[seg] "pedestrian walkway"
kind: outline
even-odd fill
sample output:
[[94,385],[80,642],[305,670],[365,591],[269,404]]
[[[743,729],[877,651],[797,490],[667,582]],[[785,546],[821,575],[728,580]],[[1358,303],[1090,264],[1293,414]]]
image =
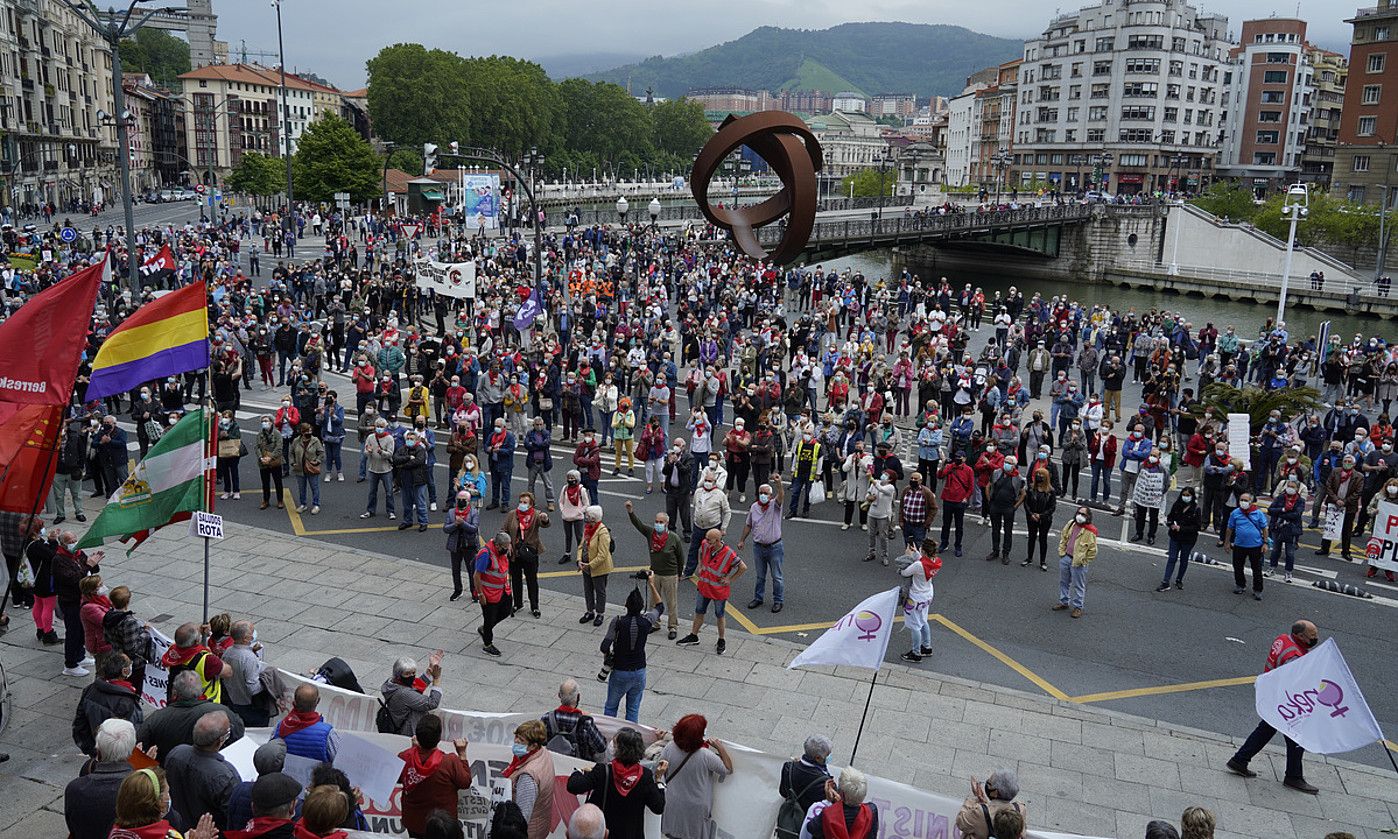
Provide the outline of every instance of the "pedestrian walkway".
[[[1262,776],[1248,782],[1222,769],[1238,741],[1226,736],[885,664],[860,748],[862,769],[950,796],[964,797],[972,775],[982,778],[999,766],[1017,769],[1032,828],[1137,839],[1152,818],[1177,822],[1184,807],[1201,804],[1217,814],[1219,838],[1315,839],[1340,830],[1375,839],[1398,818],[1398,784],[1391,771],[1307,755],[1307,778],[1323,790],[1315,799],[1281,787],[1284,753],[1272,747],[1252,763]],[[227,537],[211,549],[211,609],[254,618],[269,663],[304,673],[334,654],[346,658],[365,687],[381,683],[395,657],[446,650],[444,707],[499,712],[549,709],[564,676],[580,680],[584,708],[598,712],[606,688],[594,680],[601,630],[578,628],[579,598],[544,590],[539,621],[522,613],[495,629],[500,660],[481,654],[474,630],[481,617],[469,601],[450,603],[448,570],[385,555],[308,541],[228,522]],[[837,764],[849,754],[868,690],[867,672],[841,669],[786,671],[796,645],[734,631],[725,655],[658,642],[649,652],[649,682],[640,721],[667,728],[684,712],[704,713],[714,735],[778,754],[797,754],[806,735],[819,732],[832,736]],[[82,763],[70,739],[70,722],[83,681],[59,676],[61,652],[34,642],[26,612],[18,611],[0,645],[14,700],[13,718],[0,743],[12,760],[0,766],[0,839],[62,836],[63,787]],[[102,569],[105,580],[133,588],[133,609],[167,633],[201,613],[202,545],[173,525],[127,558],[120,545],[111,548]]]

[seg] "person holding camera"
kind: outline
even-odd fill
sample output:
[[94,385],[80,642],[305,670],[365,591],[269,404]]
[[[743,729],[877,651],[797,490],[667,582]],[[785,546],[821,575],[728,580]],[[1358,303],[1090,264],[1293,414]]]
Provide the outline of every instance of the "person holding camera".
[[[633,574],[633,578],[646,580],[650,595],[650,609],[643,612],[644,600],[638,587],[634,587],[625,602],[626,613],[613,619],[600,645],[604,658],[604,664],[598,676],[599,681],[608,681],[608,691],[604,706],[604,714],[615,718],[622,699],[626,702],[625,719],[630,722],[638,722],[639,711],[646,682],[646,641],[650,633],[658,627],[660,618],[667,610],[655,583],[655,572],[647,570]],[[671,540],[674,534],[667,534]]]
[[[678,618],[676,611],[677,590],[680,570],[683,563],[683,552],[679,536],[670,526],[670,515],[657,511],[652,525],[647,526],[635,515],[633,502],[627,500],[625,507],[633,527],[647,540],[650,558],[651,585],[659,591],[668,619],[668,640],[675,640],[677,636]],[[635,575],[638,580],[644,577],[643,572]]]

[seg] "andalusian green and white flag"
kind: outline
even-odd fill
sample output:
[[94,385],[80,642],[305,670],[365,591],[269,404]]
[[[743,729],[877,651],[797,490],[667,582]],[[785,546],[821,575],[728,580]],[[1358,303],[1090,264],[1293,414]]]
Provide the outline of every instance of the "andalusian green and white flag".
[[188,520],[193,511],[204,509],[207,471],[212,468],[212,457],[206,461],[208,433],[205,411],[201,408],[187,414],[152,446],[122,486],[115,491],[79,544],[83,548],[101,545],[105,538],[115,536],[133,540],[128,553],[148,537],[151,531],[177,521]]

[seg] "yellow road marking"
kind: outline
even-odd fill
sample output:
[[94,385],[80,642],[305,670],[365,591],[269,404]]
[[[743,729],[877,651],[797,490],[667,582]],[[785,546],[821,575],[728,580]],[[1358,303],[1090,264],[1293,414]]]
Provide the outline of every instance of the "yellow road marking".
[[306,536],[307,532],[304,527],[302,519],[296,509],[296,505],[289,487],[283,487],[282,500],[289,518],[294,534],[299,537]]
[[[572,576],[578,576],[581,572],[574,567],[573,570],[542,572],[537,575],[539,579],[552,578],[560,578]],[[620,566],[613,568],[612,574],[623,573],[647,570],[649,566]]]
[[992,656],[1056,699],[1068,701],[1069,697],[1062,691],[1022,664],[941,614],[929,615],[929,620],[934,620]]
[[1252,684],[1256,680],[1256,675],[1175,684],[1095,693],[1069,698],[1074,703],[1083,704],[1186,692],[1215,688]]
[[730,617],[751,634],[758,635],[762,634],[762,630],[737,608],[730,602],[729,607],[725,609],[725,614]]

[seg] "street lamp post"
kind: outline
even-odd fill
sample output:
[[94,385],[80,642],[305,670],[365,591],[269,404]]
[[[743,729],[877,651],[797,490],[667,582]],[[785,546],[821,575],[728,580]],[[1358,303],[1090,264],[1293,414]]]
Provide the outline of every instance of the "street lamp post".
[[1392,198],[1389,185],[1387,183],[1377,185],[1382,195],[1379,218],[1380,224],[1374,278],[1376,285],[1378,280],[1384,273],[1387,256],[1387,237],[1386,222],[1387,212]]
[[128,260],[128,282],[133,292],[140,292],[139,269],[135,254],[134,205],[130,180],[130,162],[129,113],[125,107],[120,42],[127,38],[131,38],[157,13],[174,16],[187,15],[187,10],[180,8],[161,8],[148,11],[133,24],[132,19],[138,5],[148,0],[132,0],[120,16],[111,10],[107,23],[100,22],[92,13],[95,8],[89,3],[78,0],[65,0],[65,5],[78,17],[94,29],[110,48],[112,69],[113,104],[116,114],[127,116],[115,124],[118,137],[118,166],[126,231]]
[[620,219],[620,223],[624,227],[626,223],[626,216],[629,210],[629,206],[625,196],[620,196],[617,200],[615,206],[616,211]]
[[662,206],[657,197],[653,197],[648,206],[648,210],[651,220],[651,224],[652,228],[657,227],[658,217],[662,210]]
[[1110,170],[1114,162],[1114,155],[1109,152],[1101,154],[1101,160],[1103,169],[1102,180],[1102,192],[1108,192],[1106,188],[1110,182],[1111,174]]
[[287,207],[287,211],[284,223],[286,228],[294,232],[295,226],[292,209],[294,198],[292,164],[291,114],[288,98],[288,89],[286,83],[285,57],[281,8],[281,0],[271,0],[276,12],[280,67],[280,97],[282,102],[284,149]]
[[1279,328],[1283,322],[1295,241],[1297,223],[1308,215],[1308,189],[1304,183],[1295,183],[1288,190],[1282,212],[1283,217],[1289,219],[1289,231],[1276,318],[1276,324]]
[[885,191],[883,188],[884,179],[888,168],[893,162],[893,152],[891,147],[886,146],[880,158],[879,176],[879,200],[877,214],[877,220],[881,223],[885,204]]
[[1001,191],[1004,186],[1005,174],[1012,160],[1012,156],[1007,148],[1002,146],[996,151],[992,157],[992,162],[996,171],[996,182],[995,203],[998,208]]

